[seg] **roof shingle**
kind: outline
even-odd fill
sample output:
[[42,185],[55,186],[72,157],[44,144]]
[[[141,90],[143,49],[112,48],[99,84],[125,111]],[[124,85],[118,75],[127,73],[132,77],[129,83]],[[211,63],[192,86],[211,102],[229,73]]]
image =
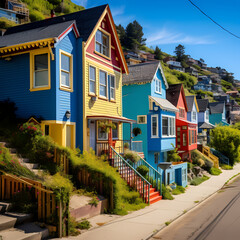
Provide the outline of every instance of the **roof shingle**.
[[211,114],[216,113],[223,113],[224,108],[224,104],[226,103],[223,102],[211,102],[213,103],[209,103],[209,107]]
[[198,109],[199,107],[199,112],[205,112],[207,110],[209,102],[208,99],[197,99]]
[[190,96],[186,96],[186,100],[189,113],[190,112],[191,112],[193,108],[193,105],[195,97],[194,95]]

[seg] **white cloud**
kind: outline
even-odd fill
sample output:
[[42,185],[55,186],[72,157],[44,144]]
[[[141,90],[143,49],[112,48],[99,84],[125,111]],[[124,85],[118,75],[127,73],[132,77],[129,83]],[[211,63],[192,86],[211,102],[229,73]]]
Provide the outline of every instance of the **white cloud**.
[[123,15],[125,11],[125,6],[121,6],[117,8],[111,8],[111,12],[113,17],[120,16],[118,15]]
[[127,15],[126,17],[125,12],[125,8],[127,8],[123,5],[116,8],[111,8],[111,13],[112,13],[115,24],[120,24],[124,26],[125,25],[134,20],[135,17],[131,15]]
[[215,43],[211,40],[210,40],[208,36],[191,36],[180,33],[171,32],[165,29],[162,29],[162,30],[153,35],[151,35],[147,36],[147,44],[151,45],[166,44],[173,44],[177,43],[181,44],[198,45],[211,44]]

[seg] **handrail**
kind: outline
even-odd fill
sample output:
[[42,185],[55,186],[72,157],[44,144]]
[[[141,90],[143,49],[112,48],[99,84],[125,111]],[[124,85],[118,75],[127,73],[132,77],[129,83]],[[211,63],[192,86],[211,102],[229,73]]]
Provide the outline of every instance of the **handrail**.
[[218,157],[221,162],[225,164],[229,165],[229,158],[227,157],[219,151],[213,148],[210,148],[211,153]]
[[[122,164],[119,165],[117,161],[117,167],[119,171],[119,172],[122,176],[123,180],[124,178],[130,186],[135,188],[140,194],[145,202],[150,203],[150,191],[151,183],[147,180],[137,171],[121,156],[117,153],[113,147],[111,146],[110,148],[116,156],[120,159]],[[115,160],[113,157],[112,162],[113,167],[115,167]],[[147,197],[145,197],[145,192],[147,193]],[[127,170],[125,167],[126,165],[128,168]],[[134,173],[133,175],[131,174]],[[145,188],[146,186],[146,190]]]
[[[23,179],[11,174],[5,172],[1,170],[0,171],[1,172],[5,175],[10,177],[21,182],[31,186],[39,190],[43,191],[47,193],[51,193],[50,194],[54,193],[53,191],[47,190],[43,188],[37,186],[31,183],[26,180],[23,180]],[[34,181],[36,180],[31,180]],[[39,183],[41,183],[40,181]]]

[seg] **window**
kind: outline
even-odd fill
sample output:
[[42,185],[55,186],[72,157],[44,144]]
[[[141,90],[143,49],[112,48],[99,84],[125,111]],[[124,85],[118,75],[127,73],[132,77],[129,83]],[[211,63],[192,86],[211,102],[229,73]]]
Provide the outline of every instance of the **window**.
[[115,100],[115,77],[113,75],[109,75],[109,79],[110,83],[109,82],[110,86],[110,100]]
[[209,122],[209,110],[206,110],[205,115],[206,113],[206,121]]
[[195,131],[193,129],[192,132],[192,144],[196,143],[195,142],[195,137],[194,134],[195,136]]
[[154,155],[154,160],[155,164],[158,164],[159,160],[159,156],[160,156],[159,152],[155,152]]
[[180,118],[184,118],[185,116],[185,110],[180,108],[179,111],[179,116]]
[[98,140],[108,140],[108,133],[106,132],[101,131],[101,129],[102,128],[98,127]]
[[113,121],[114,126],[115,124],[115,129],[112,129],[112,138],[114,139],[118,139],[118,123],[114,123]]
[[103,71],[100,70],[99,73],[99,94],[102,98],[103,97],[107,98],[107,73]]
[[173,117],[162,116],[162,136],[169,137],[175,136],[175,118]]
[[183,146],[186,146],[187,144],[186,133],[183,133],[182,136]]
[[146,115],[138,115],[137,118],[137,123],[140,124],[146,124],[147,123],[147,119]]
[[157,79],[156,78],[155,85],[155,92],[160,93],[161,93],[162,88],[161,84],[161,80]]
[[182,169],[182,181],[185,182],[187,181],[187,169]]
[[191,130],[189,130],[189,145],[193,144],[191,142],[192,139],[191,136]]
[[95,45],[95,49],[97,52],[102,54],[108,57],[109,57],[109,48],[110,44],[109,35],[103,33],[102,31],[98,30],[96,33]]
[[152,138],[157,137],[158,137],[158,115],[152,115],[151,118],[151,134]]
[[34,54],[30,54],[31,58],[30,63],[31,61],[31,66],[30,66],[32,71],[31,80],[31,90],[39,90],[50,89],[50,60],[49,55],[48,53],[45,53],[41,54],[37,54],[39,55]]
[[71,64],[72,59],[72,55],[68,53],[64,52],[61,49],[60,54],[60,87],[63,91],[64,90],[68,89],[67,90],[71,89],[72,91],[72,62]]
[[94,94],[95,96],[96,92],[96,68],[91,66],[89,68],[89,92],[90,94]]
[[196,121],[196,112],[194,110],[192,113],[192,121],[196,122],[194,121]]

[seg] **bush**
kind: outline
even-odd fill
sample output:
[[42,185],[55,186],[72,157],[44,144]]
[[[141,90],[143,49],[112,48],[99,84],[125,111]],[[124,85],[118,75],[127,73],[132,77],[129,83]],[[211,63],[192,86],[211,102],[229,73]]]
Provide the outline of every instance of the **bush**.
[[220,169],[212,167],[209,172],[211,175],[217,175],[217,176],[221,174],[222,172]]
[[144,165],[139,165],[141,166],[138,166],[136,170],[145,178],[146,178],[148,173],[149,173],[149,168],[148,167]]
[[232,170],[233,168],[234,167],[226,164],[222,164],[222,165],[219,166],[224,170]]
[[163,199],[173,200],[174,198],[171,194],[169,190],[170,189],[166,189],[168,188],[163,184],[162,185],[162,195]]
[[185,188],[182,186],[177,185],[176,189],[173,189],[172,192],[173,195],[178,195],[184,193],[185,193]]
[[129,160],[133,163],[137,163],[140,159],[140,157],[137,152],[129,150],[125,150],[124,154],[124,158],[125,160]]
[[77,225],[77,228],[82,229],[87,229],[88,230],[91,226],[90,222],[86,219],[82,219],[81,222],[80,221]]
[[[196,149],[191,152],[191,158],[193,162],[193,163],[198,165],[207,171],[211,171],[210,170],[213,166],[214,164],[211,160],[204,156],[201,152]],[[204,161],[204,165],[203,163]]]
[[0,20],[0,28],[5,29],[16,26],[17,24],[15,22],[11,21],[4,17],[1,17]]
[[170,162],[177,162],[181,161],[181,158],[178,153],[178,149],[176,148],[173,149],[175,150],[168,151],[167,154],[167,161]]
[[211,146],[220,152],[224,155],[229,158],[229,162],[232,167],[236,162],[239,162],[240,156],[240,131],[236,127],[235,129],[229,126],[219,126],[212,130],[211,130],[210,134],[211,138],[210,142]]
[[194,178],[190,183],[190,185],[192,185],[196,186],[209,179],[210,178],[204,175],[202,178],[198,177]]
[[45,19],[44,15],[40,12],[36,10],[30,10],[29,19],[30,17],[31,22],[39,21]]

